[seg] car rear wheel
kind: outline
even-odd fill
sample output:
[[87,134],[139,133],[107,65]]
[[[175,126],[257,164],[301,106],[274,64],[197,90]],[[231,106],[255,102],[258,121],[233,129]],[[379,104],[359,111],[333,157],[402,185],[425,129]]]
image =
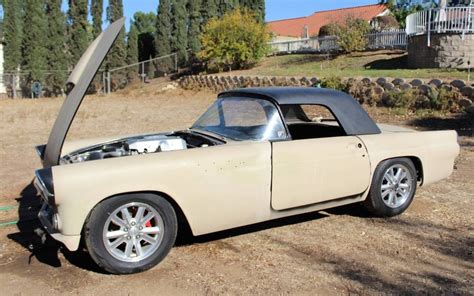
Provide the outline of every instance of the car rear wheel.
[[166,199],[152,194],[140,194],[136,195],[129,195],[117,196],[104,201],[95,207],[86,223],[85,232],[85,238],[86,246],[93,260],[102,268],[111,273],[118,274],[126,274],[139,272],[147,270],[159,263],[169,252],[175,242],[177,233],[177,219],[174,209]]
[[416,191],[417,183],[417,179],[416,170],[412,161],[407,158],[398,158],[384,161],[380,163],[375,172],[369,195],[365,203],[366,207],[377,216],[386,217],[390,217],[398,215],[402,213],[408,208],[412,201]]

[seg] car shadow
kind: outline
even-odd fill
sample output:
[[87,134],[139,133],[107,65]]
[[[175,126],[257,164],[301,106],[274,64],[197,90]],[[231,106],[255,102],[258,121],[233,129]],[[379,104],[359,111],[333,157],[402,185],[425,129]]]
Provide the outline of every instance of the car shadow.
[[68,262],[78,267],[89,271],[93,271],[99,273],[105,272],[97,266],[90,257],[87,252],[82,249],[76,252],[70,252],[58,242],[46,234],[42,227],[40,222],[37,218],[41,207],[41,197],[37,193],[32,181],[29,185],[22,190],[20,197],[16,199],[18,203],[18,213],[17,232],[8,234],[7,238],[17,243],[26,249],[30,254],[28,263],[31,264],[33,258],[42,263],[52,267],[62,267],[60,256],[61,253]]
[[[71,264],[82,269],[99,273],[106,274],[106,272],[96,265],[83,246],[77,252],[70,252],[60,243],[56,241],[44,232],[40,222],[37,218],[41,205],[41,199],[38,195],[32,181],[29,185],[22,190],[21,195],[17,200],[19,205],[18,210],[18,214],[19,220],[17,224],[18,231],[7,235],[8,238],[22,246],[30,253],[29,262],[30,264],[33,258],[42,263],[57,268],[62,266],[60,254]],[[179,225],[179,230],[175,246],[178,247],[210,242],[276,228],[322,219],[331,215],[349,215],[359,217],[370,217],[370,214],[361,206],[357,204],[339,207],[327,210],[323,212],[314,212],[288,217],[273,220],[214,233],[198,236],[193,236],[189,226],[184,222]]]
[[445,118],[441,117],[433,116],[415,119],[408,122],[408,125],[413,126],[419,127],[426,130],[456,130],[459,136],[474,137],[474,117],[471,115],[462,113],[451,116]]
[[191,245],[197,243],[205,243],[232,237],[235,237],[251,233],[297,224],[321,219],[330,216],[322,212],[312,212],[310,213],[302,214],[273,220],[236,228],[199,236],[193,236],[189,228],[190,227],[180,227],[181,231],[179,231],[175,246],[182,246]]

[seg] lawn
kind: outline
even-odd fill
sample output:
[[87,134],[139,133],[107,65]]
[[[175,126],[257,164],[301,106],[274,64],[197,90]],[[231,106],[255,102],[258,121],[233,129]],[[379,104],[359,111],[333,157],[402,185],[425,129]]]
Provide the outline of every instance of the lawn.
[[453,69],[411,69],[407,63],[406,53],[402,51],[384,51],[357,53],[349,55],[331,56],[316,54],[302,54],[275,56],[266,58],[253,69],[242,71],[238,71],[239,74],[254,75],[277,76],[313,76],[320,77],[337,76],[349,78],[350,77],[384,77],[421,78],[429,79],[433,78],[452,79],[462,79],[467,80],[467,71],[461,71]]

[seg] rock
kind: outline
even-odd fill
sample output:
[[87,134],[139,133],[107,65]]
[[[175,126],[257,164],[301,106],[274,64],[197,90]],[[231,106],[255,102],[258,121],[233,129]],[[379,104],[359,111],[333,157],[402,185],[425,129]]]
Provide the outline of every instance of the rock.
[[385,90],[389,91],[393,90],[395,86],[393,86],[395,85],[389,82],[386,82],[383,86]]
[[425,95],[427,95],[434,91],[433,90],[432,86],[424,84],[419,87],[419,88],[421,92]]
[[373,89],[373,92],[378,95],[382,95],[384,93],[384,89],[383,88],[379,86],[375,86]]
[[175,90],[177,88],[175,84],[171,83],[172,84],[169,84],[162,88],[163,91],[168,90]]
[[423,85],[423,81],[419,79],[413,79],[410,83],[411,85],[415,87],[419,87],[419,86]]
[[397,78],[393,80],[392,83],[397,86],[401,85],[402,84],[406,83],[407,82],[403,79],[401,78]]
[[470,106],[474,103],[470,100],[471,99],[461,98],[458,103],[460,106],[465,108]]
[[451,85],[459,89],[461,89],[466,86],[466,83],[462,80],[453,80],[451,83]]
[[383,87],[383,86],[387,81],[385,78],[381,77],[382,78],[378,78],[376,81],[377,84]]
[[451,91],[453,90],[453,86],[449,84],[444,83],[438,88],[443,89],[447,91]]
[[465,96],[469,98],[473,96],[474,94],[474,88],[470,86],[466,86],[461,89],[461,93]]
[[439,79],[433,79],[431,80],[430,80],[429,84],[433,85],[438,88],[444,83]]
[[364,84],[369,84],[373,81],[371,79],[366,77],[367,78],[363,78],[362,81]]
[[412,88],[412,85],[407,83],[406,83],[399,85],[399,88],[404,91],[408,90]]

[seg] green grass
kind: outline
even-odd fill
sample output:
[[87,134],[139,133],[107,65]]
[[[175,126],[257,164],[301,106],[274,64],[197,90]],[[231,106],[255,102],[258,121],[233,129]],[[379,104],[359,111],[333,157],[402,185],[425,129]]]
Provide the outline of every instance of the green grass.
[[406,54],[400,51],[379,51],[377,52],[367,52],[328,58],[327,56],[314,54],[289,55],[270,57],[266,58],[258,65],[252,69],[243,71],[242,74],[272,76],[310,76],[323,77],[336,76],[348,78],[353,77],[390,77],[432,79],[432,78],[449,79],[462,79],[467,80],[467,71],[463,71],[452,69],[409,69],[407,63]]

